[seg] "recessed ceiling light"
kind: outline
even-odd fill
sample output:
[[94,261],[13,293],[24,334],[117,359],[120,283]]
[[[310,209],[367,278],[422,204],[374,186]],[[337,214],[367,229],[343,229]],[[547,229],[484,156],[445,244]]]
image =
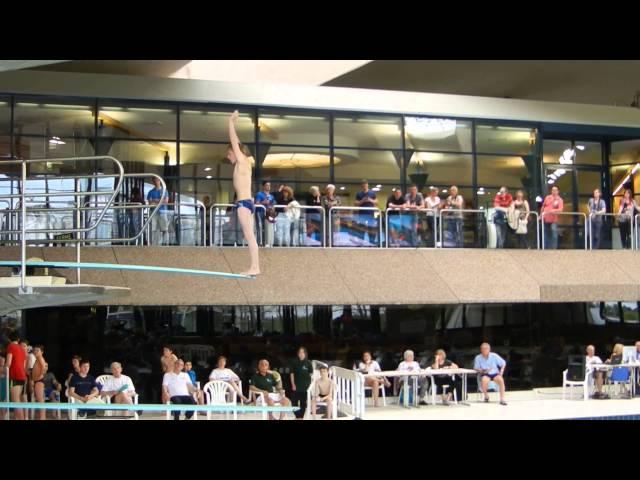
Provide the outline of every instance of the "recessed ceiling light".
[[345,190],[345,188],[343,185],[341,188],[340,186],[340,190]]
[[585,146],[583,145],[576,145],[576,147],[577,149],[582,151],[585,150]]
[[206,178],[206,179],[210,179],[213,177],[211,175],[207,175]]
[[205,167],[204,170],[206,172],[208,172],[212,170],[212,167]]

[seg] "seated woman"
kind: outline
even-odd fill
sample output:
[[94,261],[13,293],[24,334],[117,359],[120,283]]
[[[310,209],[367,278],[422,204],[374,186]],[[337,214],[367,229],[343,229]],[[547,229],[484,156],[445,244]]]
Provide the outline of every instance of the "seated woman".
[[[456,398],[462,400],[462,387],[460,377],[455,375],[434,375],[433,378],[434,383],[437,390],[436,393],[442,396],[443,405],[449,405],[451,398],[451,391],[455,390],[456,394]],[[460,367],[446,358],[446,352],[442,349],[438,349],[436,352],[434,362],[432,366],[433,370],[442,369],[456,369]],[[450,388],[446,395],[444,395],[444,385],[449,385]]]
[[[403,355],[404,360],[399,364],[397,370],[400,371],[407,371],[411,372],[416,371],[420,371],[420,367],[419,363],[414,360],[415,356],[413,350],[406,350]],[[404,382],[409,380],[409,377],[399,377],[399,385],[401,389],[404,383]],[[418,380],[419,386],[425,379],[425,377]]]
[[322,402],[326,403],[327,412],[326,416],[327,420],[332,418],[332,403],[335,386],[333,381],[328,377],[328,368],[325,364],[320,367],[320,378],[315,381],[313,388],[311,400],[311,415],[315,419],[317,403]]
[[[378,362],[372,359],[372,355],[369,351],[365,351],[362,356],[362,360],[359,364],[357,369],[360,373],[367,374],[382,371]],[[372,392],[374,407],[378,407],[378,400],[380,384],[383,383],[387,388],[391,386],[390,382],[384,377],[367,377],[365,380],[365,386],[370,387]]]
[[618,365],[623,363],[623,353],[624,347],[621,343],[616,343],[613,348],[612,354],[609,359],[604,362],[607,364]]
[[230,369],[226,368],[226,362],[227,360],[225,356],[219,356],[217,363],[217,368],[212,370],[209,376],[209,381],[214,381],[219,380],[228,383],[238,395],[241,400],[245,403],[249,403],[250,399],[243,395],[239,382],[240,382],[239,376]]

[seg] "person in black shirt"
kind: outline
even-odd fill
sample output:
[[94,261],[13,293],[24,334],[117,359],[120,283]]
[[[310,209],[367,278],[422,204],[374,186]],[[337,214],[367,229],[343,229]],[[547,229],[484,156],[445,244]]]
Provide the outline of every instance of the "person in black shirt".
[[[80,371],[72,376],[69,383],[69,397],[74,398],[77,402],[86,403],[94,399],[99,398],[99,388],[94,376],[89,374],[90,367],[90,363],[87,359],[80,361]],[[81,416],[85,415],[92,416],[96,414],[95,410],[84,410],[84,412],[80,412]]]
[[[354,233],[358,237],[364,242],[365,231],[368,233],[369,241],[374,247],[378,243],[377,232],[379,226],[376,220],[376,212],[372,210],[367,210],[363,211],[359,211],[356,217],[359,218],[358,224],[359,224]],[[375,192],[369,189],[369,185],[367,180],[362,180],[361,185],[361,191],[356,194],[354,205],[360,207],[373,208],[377,207],[378,200]]]
[[[457,399],[462,401],[462,395],[461,380],[459,375],[434,375],[433,380],[437,389],[436,393],[442,395],[442,400],[444,405],[449,405],[449,401],[451,400],[451,391],[455,390]],[[460,367],[446,358],[446,352],[439,348],[436,352],[432,369],[456,369]],[[449,390],[445,396],[443,385],[449,385]]]
[[319,187],[317,186],[311,186],[309,192],[306,197],[305,202],[307,206],[316,206],[320,208],[316,209],[304,209],[302,213],[306,213],[306,238],[312,240],[312,243],[318,242],[322,243],[322,209],[321,211],[322,203],[322,199]]
[[307,391],[311,385],[313,370],[313,366],[308,357],[307,351],[305,347],[299,347],[297,354],[297,359],[293,362],[290,376],[292,392],[292,405],[301,407],[295,413],[296,419],[303,420],[307,406]]
[[402,228],[401,209],[405,208],[407,203],[400,188],[395,188],[390,196],[388,197],[386,207],[388,209],[392,208],[396,210],[387,212],[388,217],[389,239],[390,246],[399,246],[402,236],[401,234]]

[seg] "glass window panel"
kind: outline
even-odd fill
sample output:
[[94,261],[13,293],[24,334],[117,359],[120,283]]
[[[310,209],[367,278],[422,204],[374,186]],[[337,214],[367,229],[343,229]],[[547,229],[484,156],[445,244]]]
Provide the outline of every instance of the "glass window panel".
[[485,305],[485,326],[504,326],[504,307],[501,305]]
[[[194,107],[184,106],[180,111],[180,136],[181,140],[193,140],[210,141],[229,142],[229,132],[228,121],[230,114],[236,109],[231,107],[227,108],[204,109],[198,106]],[[240,116],[236,123],[236,130],[241,141],[247,143],[254,143],[255,139],[255,122],[253,113],[239,108]]]
[[[593,165],[602,165],[602,147],[600,142],[590,142],[575,140],[575,157],[571,159],[571,163]],[[545,140],[543,147],[543,163],[554,163],[559,164],[564,162],[561,159],[567,150],[571,150],[572,146],[572,141],[556,140]]]
[[398,117],[394,117],[363,115],[355,117],[338,114],[334,120],[334,145],[340,147],[375,148],[398,149],[402,149],[401,126],[401,119]]
[[511,190],[523,189],[530,192],[533,189],[532,180],[533,173],[537,166],[536,156],[496,156],[478,155],[478,182],[479,186],[488,187],[495,187],[506,186]]
[[139,139],[166,139],[171,140],[176,139],[177,131],[177,118],[176,109],[173,105],[160,106],[145,104],[109,104],[100,105],[99,116],[98,135],[102,137],[109,137]]
[[577,173],[578,195],[592,195],[593,190],[597,188],[601,190],[601,176],[600,172],[594,171],[577,170],[576,175]]
[[309,145],[313,145],[328,146],[330,142],[330,126],[328,116],[320,114],[304,115],[300,114],[280,112],[272,110],[260,110],[259,117],[260,142],[276,144]]
[[15,142],[15,154],[17,158],[22,159],[62,158],[69,157],[92,156],[94,155],[93,141],[89,139],[69,137],[59,137],[55,139],[49,139],[46,137],[34,137],[16,136],[14,140]]
[[609,159],[611,165],[634,163],[640,162],[640,140],[631,140],[627,141],[611,142],[611,153]]
[[[123,165],[125,172],[129,173],[148,172],[157,174],[163,176],[169,176],[173,172],[177,172],[177,164],[176,145],[172,142],[138,141],[99,139],[98,150],[103,154],[112,156],[119,160]],[[151,184],[151,178],[147,181]]]
[[[200,177],[205,178],[209,176],[216,178],[220,177],[225,178],[232,178],[233,174],[233,166],[227,158],[227,144],[219,144],[186,143],[180,142],[180,171],[182,176],[191,177]],[[254,145],[247,145],[250,151],[254,150]],[[255,163],[253,157],[249,157],[253,167]]]
[[[272,146],[260,144],[260,155],[264,157],[261,169],[262,178],[271,180],[284,179],[299,182],[313,182],[328,183],[330,175],[330,149],[316,148]],[[336,153],[335,158],[336,165],[340,165],[345,161],[352,161],[346,157]]]
[[527,128],[489,125],[477,125],[476,132],[476,140],[478,152],[489,153],[499,153],[528,155],[534,153],[537,139],[537,129],[533,128]]
[[407,169],[407,183],[416,183],[419,187],[422,185],[441,184],[445,185],[460,184],[472,185],[472,169],[473,159],[472,155],[423,152],[414,152],[410,159]]
[[7,97],[0,97],[0,134],[9,133],[11,128],[10,121],[11,123],[11,108],[10,99]]
[[466,305],[465,319],[466,327],[469,328],[475,328],[482,327],[482,313],[483,305]]
[[635,324],[639,323],[638,304],[637,302],[621,302],[623,321],[626,323],[633,323]]
[[405,125],[406,149],[423,150],[465,152],[471,152],[472,148],[471,141],[472,125],[470,121],[465,121],[449,119],[416,117],[405,117]]
[[358,150],[353,149],[335,149],[334,171],[337,182],[357,182],[364,178],[368,179],[371,184],[384,183],[395,184],[400,182],[400,167],[402,159],[402,155],[401,151]]
[[19,134],[41,135],[49,137],[77,136],[86,137],[93,137],[95,133],[94,116],[94,106],[84,102],[64,102],[55,99],[43,97],[36,100],[32,99],[16,99],[14,118],[14,133]]
[[632,188],[634,192],[640,192],[640,165],[634,164],[630,165],[615,165],[610,168],[610,175],[613,195],[621,195],[624,193],[624,189],[628,188]]

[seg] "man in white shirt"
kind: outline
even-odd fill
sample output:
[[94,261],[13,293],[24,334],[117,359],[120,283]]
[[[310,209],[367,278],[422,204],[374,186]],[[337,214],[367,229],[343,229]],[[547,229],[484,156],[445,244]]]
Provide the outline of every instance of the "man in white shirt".
[[[196,405],[197,403],[192,395],[195,391],[199,395],[200,391],[193,386],[191,379],[188,374],[183,372],[184,364],[183,359],[178,359],[174,365],[174,370],[164,374],[162,386],[163,392],[163,402],[170,401],[171,404],[187,404]],[[173,411],[174,420],[179,420],[180,416],[180,411]],[[194,411],[185,412],[185,417],[188,419],[192,418]]]
[[[133,383],[130,377],[122,374],[122,365],[118,362],[113,362],[111,365],[112,376],[107,378],[102,385],[102,388],[100,394],[101,397],[110,397],[111,403],[118,404],[133,404],[133,399],[136,393]],[[133,411],[129,413],[133,416]]]
[[248,403],[250,402],[249,398],[245,397],[240,386],[240,379],[237,374],[230,369],[226,367],[226,357],[221,355],[218,359],[217,364],[217,368],[212,370],[209,376],[209,381],[215,381],[217,380],[227,382],[235,390],[244,403]]
[[602,392],[604,380],[604,371],[592,370],[591,365],[602,364],[601,358],[595,355],[595,347],[592,345],[588,345],[586,349],[585,367],[590,374],[594,379],[596,387],[596,391],[593,398],[599,398],[603,396]]

